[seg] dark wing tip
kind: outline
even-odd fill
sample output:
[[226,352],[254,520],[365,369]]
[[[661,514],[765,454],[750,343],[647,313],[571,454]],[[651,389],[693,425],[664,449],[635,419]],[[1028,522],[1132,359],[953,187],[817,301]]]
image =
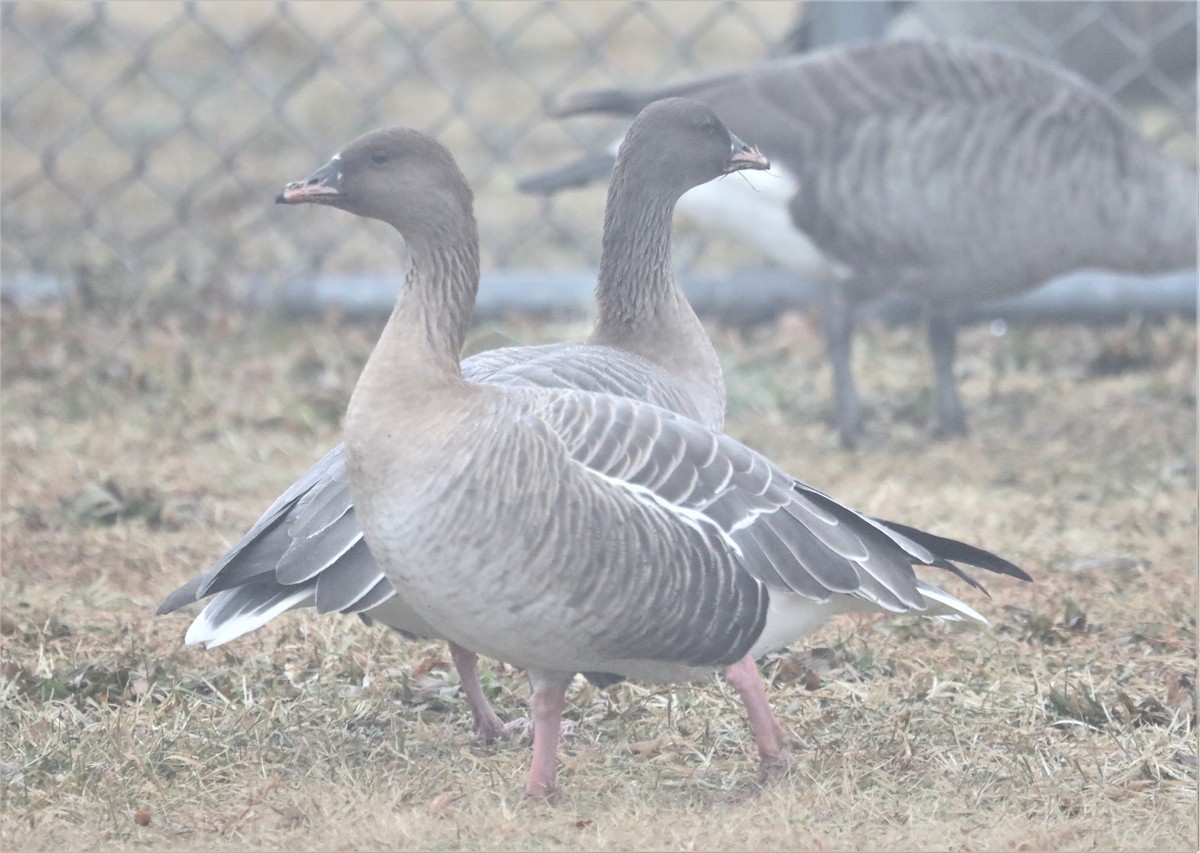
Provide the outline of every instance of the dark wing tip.
[[1031,583],[1033,578],[1021,568],[996,554],[960,541],[944,537],[885,519],[875,518],[874,520],[894,530],[926,548],[940,558],[963,563]]
[[207,579],[207,575],[200,575],[189,581],[166,597],[155,611],[155,615],[164,615],[172,612],[186,605],[197,601],[199,597],[199,590],[203,582]]

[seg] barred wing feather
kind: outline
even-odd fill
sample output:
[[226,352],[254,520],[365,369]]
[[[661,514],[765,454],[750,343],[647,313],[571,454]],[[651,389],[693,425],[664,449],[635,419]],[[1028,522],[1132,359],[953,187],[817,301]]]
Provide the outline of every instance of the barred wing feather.
[[[869,519],[789,476],[766,458],[738,442],[664,410],[616,398],[591,395],[559,396],[536,416],[563,443],[572,459],[603,481],[619,485],[638,499],[668,511],[676,524],[713,531],[713,547],[726,547],[737,567],[774,593],[796,594],[821,603],[848,594],[893,612],[924,611],[930,604],[929,588],[914,572],[913,563],[943,568],[974,584],[973,580],[947,557],[1011,576],[1027,577],[1020,569],[984,551],[910,528]],[[940,603],[950,596],[940,592],[933,597]]]

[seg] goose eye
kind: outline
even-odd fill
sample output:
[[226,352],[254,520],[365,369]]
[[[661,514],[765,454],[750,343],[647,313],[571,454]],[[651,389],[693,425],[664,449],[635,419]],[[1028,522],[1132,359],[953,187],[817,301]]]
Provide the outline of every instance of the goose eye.
[[372,162],[378,165],[381,165],[387,162],[388,158],[387,152],[377,151],[370,155]]
[[717,122],[711,117],[707,117],[700,120],[698,125],[701,133],[711,135],[718,130]]

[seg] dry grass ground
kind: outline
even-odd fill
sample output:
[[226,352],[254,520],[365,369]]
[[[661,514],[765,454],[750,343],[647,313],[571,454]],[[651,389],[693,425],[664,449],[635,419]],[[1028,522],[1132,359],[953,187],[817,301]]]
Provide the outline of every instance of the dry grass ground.
[[[444,648],[367,629],[355,620],[296,614],[212,653],[181,646],[186,617],[152,617],[158,599],[213,560],[336,435],[340,411],[378,327],[325,322],[281,327],[216,311],[129,320],[97,309],[6,310],[3,317],[3,618],[0,624],[0,778],[3,849],[1094,849],[1196,850],[1197,754],[1195,731],[1197,514],[1196,332],[1193,324],[963,334],[961,366],[975,433],[969,441],[926,443],[928,365],[916,330],[872,330],[857,351],[873,434],[867,450],[837,451],[828,424],[828,379],[811,319],[793,316],[749,333],[713,329],[729,375],[732,433],[770,454],[796,474],[863,509],[977,542],[1026,566],[1036,584],[990,580],[991,599],[952,586],[992,620],[989,630],[947,627],[918,619],[845,618],[763,664],[774,708],[798,741],[788,775],[748,802],[736,796],[755,773],[752,743],[733,693],[717,681],[662,689],[627,684],[602,693],[580,682],[569,701],[574,730],[561,752],[566,799],[556,807],[526,805],[520,795],[527,754],[524,745],[477,746]],[[494,663],[484,677],[503,716],[524,714],[521,673]],[[585,325],[512,322],[500,331],[525,343],[581,335]]]

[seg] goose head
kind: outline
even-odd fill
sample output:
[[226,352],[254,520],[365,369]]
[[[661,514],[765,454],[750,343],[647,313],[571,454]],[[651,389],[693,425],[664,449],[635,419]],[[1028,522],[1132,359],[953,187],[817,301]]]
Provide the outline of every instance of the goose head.
[[422,234],[436,235],[455,222],[472,221],[473,193],[449,151],[430,136],[410,128],[394,127],[371,131],[358,138],[305,179],[288,183],[276,196],[277,204],[320,204],[336,207],[356,215],[377,219],[389,223],[408,238]]
[[765,170],[770,168],[769,160],[754,147],[742,141],[725,126],[710,107],[697,101],[675,97],[654,102],[641,111],[632,124],[618,153],[618,160],[627,174],[637,174],[670,192],[677,198],[690,189],[720,176],[743,170]]

